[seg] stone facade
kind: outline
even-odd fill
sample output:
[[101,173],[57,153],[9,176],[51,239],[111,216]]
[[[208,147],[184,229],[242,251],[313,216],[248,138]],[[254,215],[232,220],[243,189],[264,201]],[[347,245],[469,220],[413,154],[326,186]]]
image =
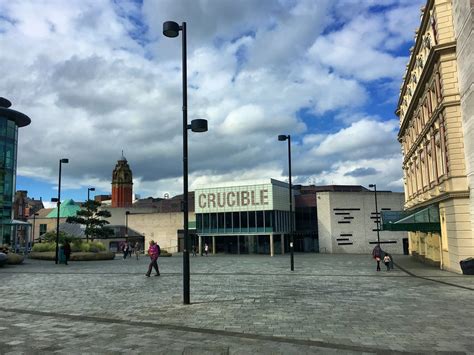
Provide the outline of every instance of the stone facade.
[[[324,253],[337,253],[370,254],[377,242],[377,216],[375,208],[375,197],[373,192],[317,192],[317,211],[319,242],[319,252]],[[379,231],[379,236],[382,249],[394,254],[403,254],[403,239],[408,237],[406,232]],[[377,191],[378,212],[391,210],[396,211],[403,208],[404,198],[404,193],[397,193]]]
[[469,191],[466,164],[472,154],[465,150],[465,141],[463,122],[464,113],[461,104],[460,83],[458,79],[459,65],[465,66],[457,56],[460,47],[456,40],[453,22],[453,0],[428,0],[427,4],[422,10],[421,24],[415,35],[415,46],[411,48],[411,54],[401,88],[397,111],[400,118],[399,140],[402,146],[405,193],[405,209],[414,210],[436,204],[440,212],[441,233],[432,233],[410,232],[410,251],[430,262],[439,263],[442,268],[460,272],[459,261],[474,254],[474,243],[469,213]]
[[[469,210],[471,229],[471,234],[474,229],[474,0],[458,0],[453,2],[453,18],[457,50],[458,76],[460,96],[461,96],[461,108],[462,122],[464,141],[464,149],[466,160],[466,172],[470,191]],[[474,250],[471,254],[474,255]]]

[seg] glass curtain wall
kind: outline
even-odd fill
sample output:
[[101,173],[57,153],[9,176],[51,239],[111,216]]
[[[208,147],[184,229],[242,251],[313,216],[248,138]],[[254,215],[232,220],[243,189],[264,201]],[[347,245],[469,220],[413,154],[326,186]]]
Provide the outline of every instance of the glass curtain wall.
[[0,216],[1,220],[0,231],[0,244],[12,244],[12,227],[11,223],[12,215],[13,196],[15,187],[17,146],[18,128],[14,121],[9,120],[4,117],[0,117]]
[[289,211],[242,211],[240,212],[230,212],[212,213],[196,214],[196,227],[198,233],[225,234],[240,233],[277,232],[287,232],[289,229]]

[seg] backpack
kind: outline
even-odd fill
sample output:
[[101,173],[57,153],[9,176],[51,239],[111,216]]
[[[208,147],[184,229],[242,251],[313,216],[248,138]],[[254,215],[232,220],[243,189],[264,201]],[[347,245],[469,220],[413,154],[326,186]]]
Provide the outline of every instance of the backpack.
[[161,250],[159,245],[157,244],[156,243],[158,254],[159,257],[161,254]]

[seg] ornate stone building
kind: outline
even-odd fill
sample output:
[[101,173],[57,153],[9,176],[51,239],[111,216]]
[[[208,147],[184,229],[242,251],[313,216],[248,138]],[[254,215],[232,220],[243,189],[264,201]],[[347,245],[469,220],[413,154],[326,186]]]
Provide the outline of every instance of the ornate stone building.
[[132,172],[125,157],[122,155],[121,159],[117,163],[113,172],[112,181],[112,207],[132,207],[132,189],[133,185],[132,178]]
[[474,241],[469,210],[470,196],[466,165],[466,160],[472,159],[472,151],[467,153],[462,121],[472,120],[461,107],[461,99],[459,81],[459,60],[458,56],[459,43],[455,35],[453,20],[453,0],[428,0],[426,5],[421,11],[421,24],[415,35],[415,45],[410,49],[411,53],[402,84],[396,113],[400,119],[400,129],[398,138],[402,146],[405,193],[405,213],[394,225],[404,226],[405,230],[409,230],[409,244],[411,253],[428,262],[439,264],[441,268],[460,272],[459,261],[474,255]]

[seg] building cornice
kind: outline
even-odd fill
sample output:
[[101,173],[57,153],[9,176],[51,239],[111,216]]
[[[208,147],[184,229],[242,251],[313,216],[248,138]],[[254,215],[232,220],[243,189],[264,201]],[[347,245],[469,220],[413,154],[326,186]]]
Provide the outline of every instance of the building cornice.
[[[416,209],[438,203],[443,202],[450,199],[461,198],[469,198],[470,194],[469,191],[454,191],[450,192],[447,192],[422,202],[414,204],[414,205],[406,209],[406,211],[416,210]],[[411,201],[406,201],[409,202]]]
[[427,80],[431,75],[433,71],[434,67],[434,63],[439,59],[442,54],[447,54],[451,52],[455,53],[456,47],[456,42],[450,42],[435,46],[429,55],[422,72],[418,83],[413,94],[413,97],[401,124],[398,135],[398,140],[400,141],[409,122],[414,113],[425,87]]
[[399,100],[397,106],[396,115],[398,112],[404,97],[407,87],[409,81],[410,75],[409,75],[413,69],[416,61],[416,53],[418,53],[420,48],[422,44],[422,38],[425,31],[429,22],[430,12],[434,5],[434,0],[428,0],[428,2],[424,9],[423,16],[418,31],[413,51],[411,53],[408,65],[407,71],[408,75],[406,76],[400,93]]

